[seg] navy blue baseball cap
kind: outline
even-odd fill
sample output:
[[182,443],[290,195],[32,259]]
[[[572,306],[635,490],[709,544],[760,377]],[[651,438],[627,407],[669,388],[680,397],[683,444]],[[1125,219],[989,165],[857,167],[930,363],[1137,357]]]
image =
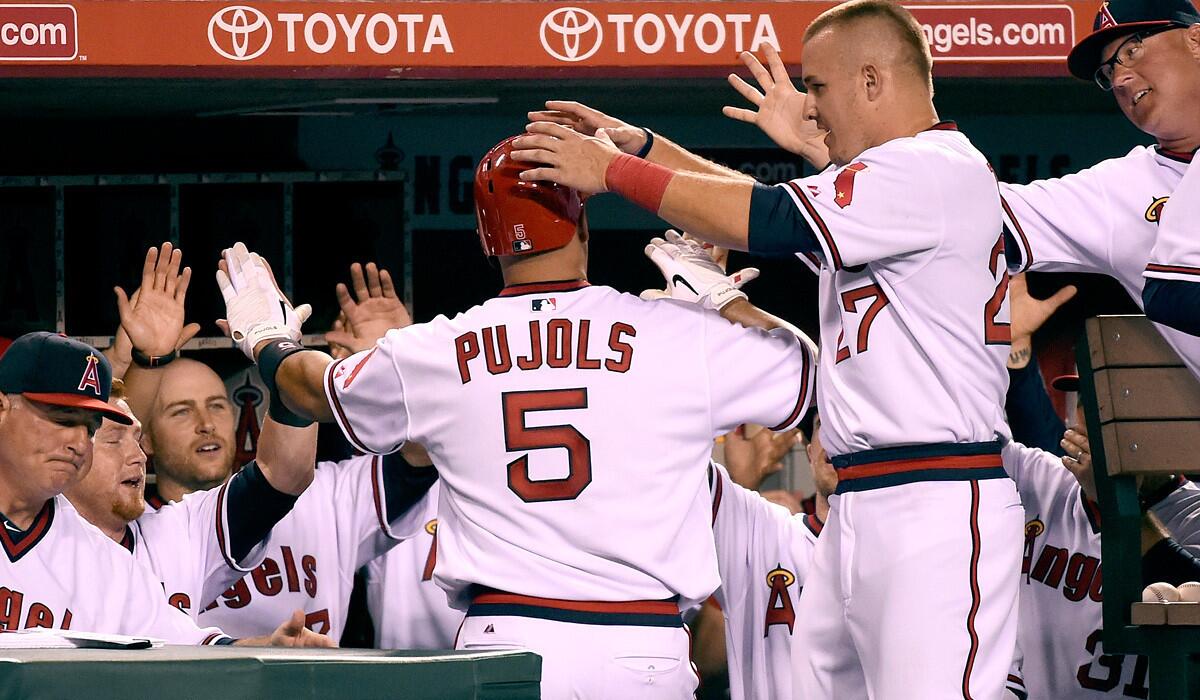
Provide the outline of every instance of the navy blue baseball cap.
[[112,369],[106,357],[91,346],[58,334],[46,332],[27,333],[13,341],[0,358],[0,393],[19,394],[32,401],[47,404],[97,411],[110,420],[127,425],[133,424],[132,418],[121,410],[108,404],[112,379]]
[[1200,22],[1200,13],[1190,0],[1105,0],[1101,5],[1094,20],[1093,32],[1079,42],[1071,51],[1067,58],[1068,68],[1075,77],[1086,80],[1092,80],[1096,70],[1105,58],[1101,53],[1107,44],[1117,38],[1146,30],[1173,26],[1184,27]]

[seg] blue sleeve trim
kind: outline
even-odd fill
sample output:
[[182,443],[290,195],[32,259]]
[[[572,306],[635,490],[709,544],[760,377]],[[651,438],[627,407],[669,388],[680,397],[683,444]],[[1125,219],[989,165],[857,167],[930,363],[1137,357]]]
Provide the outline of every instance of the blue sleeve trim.
[[393,453],[383,456],[382,475],[387,522],[391,522],[401,517],[425,495],[438,478],[438,473],[435,467],[415,467],[409,464],[398,451]]
[[1192,335],[1200,335],[1200,282],[1154,278],[1145,278],[1145,284],[1142,294],[1144,312],[1151,320]]
[[748,227],[748,248],[750,253],[766,256],[791,256],[797,253],[814,253],[820,250],[816,235],[791,198],[781,187],[771,187],[756,183],[752,191]]
[[1060,444],[1066,426],[1054,409],[1045,387],[1037,361],[1035,356],[1024,369],[1009,370],[1010,381],[1006,401],[1006,411],[1014,441],[1049,452],[1060,457],[1066,455]]
[[230,480],[227,491],[227,507],[232,561],[239,562],[247,556],[251,550],[266,538],[275,524],[290,512],[298,497],[278,491],[273,487],[262,473],[255,461],[251,461]]

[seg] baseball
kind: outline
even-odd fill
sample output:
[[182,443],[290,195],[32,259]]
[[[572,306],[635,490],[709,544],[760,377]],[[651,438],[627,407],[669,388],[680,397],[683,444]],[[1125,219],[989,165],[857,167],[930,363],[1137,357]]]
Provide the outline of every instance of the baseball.
[[[1143,602],[1179,602],[1181,598],[1180,590],[1168,583],[1162,582],[1155,582],[1145,587],[1142,594],[1142,598]],[[1200,588],[1200,584],[1194,584],[1195,588]]]
[[1192,581],[1180,584],[1177,588],[1180,597],[1179,600],[1183,602],[1200,602],[1200,582]]

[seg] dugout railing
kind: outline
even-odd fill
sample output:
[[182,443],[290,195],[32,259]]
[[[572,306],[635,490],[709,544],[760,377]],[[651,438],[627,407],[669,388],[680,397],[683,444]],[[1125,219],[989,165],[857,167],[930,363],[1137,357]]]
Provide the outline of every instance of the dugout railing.
[[1196,446],[1200,444],[1200,384],[1145,316],[1102,316],[1087,320],[1084,336],[1077,348],[1080,388],[1092,454],[1102,522],[1103,642],[1105,653],[1143,654],[1149,658],[1150,696],[1156,700],[1200,698],[1200,625],[1200,603],[1142,604],[1141,591],[1150,581],[1142,581],[1141,562],[1142,511],[1136,480],[1140,474],[1179,474],[1196,472]]

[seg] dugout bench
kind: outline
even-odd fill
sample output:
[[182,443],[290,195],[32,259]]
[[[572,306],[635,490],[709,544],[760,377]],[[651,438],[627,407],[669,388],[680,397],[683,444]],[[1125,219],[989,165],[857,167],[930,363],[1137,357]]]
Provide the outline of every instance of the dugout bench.
[[1140,602],[1144,583],[1141,574],[1141,511],[1136,480],[1138,474],[1177,474],[1197,472],[1196,452],[1200,442],[1200,384],[1145,316],[1102,316],[1087,320],[1083,341],[1077,347],[1080,388],[1092,454],[1102,522],[1103,642],[1105,653],[1136,653],[1149,657],[1150,695],[1154,700],[1200,699],[1200,603],[1148,604]]
[[127,700],[132,697],[285,699],[322,698],[402,698],[406,700],[523,700],[540,698],[541,658],[530,652],[434,652],[339,649],[290,649],[239,647],[167,647],[139,650],[63,649],[0,649],[0,700],[82,698],[93,700]]

